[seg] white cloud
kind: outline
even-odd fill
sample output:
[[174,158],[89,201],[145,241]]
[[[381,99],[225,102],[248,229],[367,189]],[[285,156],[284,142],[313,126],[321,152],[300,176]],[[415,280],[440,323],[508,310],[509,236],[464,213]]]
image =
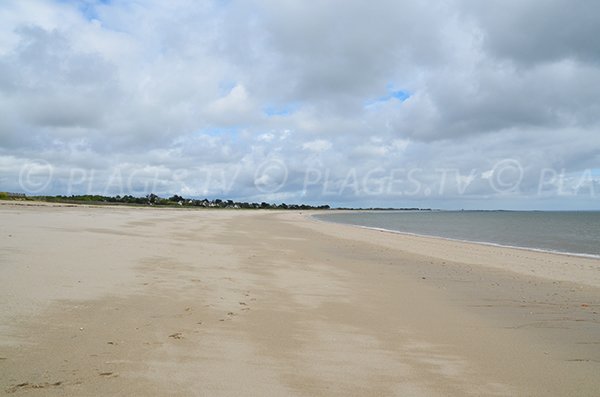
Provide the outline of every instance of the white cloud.
[[315,152],[322,152],[330,149],[332,146],[331,142],[322,139],[318,139],[316,140],[304,143],[302,146],[303,149],[308,150]]
[[257,139],[258,141],[269,142],[273,141],[273,140],[275,137],[276,136],[272,133],[266,133],[259,135]]
[[410,143],[411,142],[407,139],[394,139],[391,144],[392,148],[401,152],[405,151],[408,147]]
[[256,116],[255,112],[256,108],[252,102],[246,89],[243,85],[238,84],[225,96],[216,100],[208,105],[206,115],[211,121],[220,125],[234,125],[245,122]]

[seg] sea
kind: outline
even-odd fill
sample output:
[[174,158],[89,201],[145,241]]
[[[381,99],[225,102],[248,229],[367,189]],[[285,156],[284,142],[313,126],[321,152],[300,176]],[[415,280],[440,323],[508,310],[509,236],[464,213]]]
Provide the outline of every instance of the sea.
[[551,211],[352,211],[346,212],[321,214],[314,217],[323,221],[355,225],[374,229],[418,235],[439,237],[447,239],[521,248],[539,251],[547,251],[587,257],[600,258],[600,211],[571,211],[567,212]]

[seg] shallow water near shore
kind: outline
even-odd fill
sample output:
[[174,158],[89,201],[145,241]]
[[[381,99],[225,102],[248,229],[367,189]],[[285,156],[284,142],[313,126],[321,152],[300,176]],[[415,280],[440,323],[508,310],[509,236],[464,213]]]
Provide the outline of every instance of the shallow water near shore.
[[320,220],[399,232],[515,247],[600,258],[600,211],[562,212],[530,211],[359,211],[315,215]]

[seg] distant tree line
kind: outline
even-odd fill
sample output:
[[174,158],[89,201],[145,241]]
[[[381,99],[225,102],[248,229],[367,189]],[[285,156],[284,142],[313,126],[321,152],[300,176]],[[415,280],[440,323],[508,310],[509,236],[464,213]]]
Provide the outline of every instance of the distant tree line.
[[5,200],[17,199],[21,199],[26,198],[26,195],[22,193],[2,192],[0,192],[0,199]]
[[[176,194],[168,198],[163,198],[153,193],[139,197],[128,195],[105,196],[101,195],[72,195],[68,196],[64,195],[50,196],[27,196],[21,193],[0,192],[0,200],[33,200],[50,202],[71,203],[129,205],[137,205],[183,207],[221,208],[244,209],[273,209],[306,210],[325,210],[330,209],[330,205],[323,205],[317,206],[302,204],[276,204],[264,202],[259,203],[255,202],[250,203],[230,200],[214,199],[210,200],[206,198],[202,199],[189,199]],[[386,211],[433,211],[429,208],[423,208],[411,207],[407,208],[389,207],[385,208],[381,207],[366,207],[357,208],[337,207],[336,210],[353,210]]]
[[[282,209],[301,210],[318,209],[323,210],[330,209],[329,205],[314,206],[303,204],[275,204],[264,202],[258,203],[254,202],[252,203],[218,199],[193,199],[185,198],[176,194],[168,198],[164,198],[152,193],[145,196],[137,197],[130,195],[102,196],[104,195],[74,195],[68,196],[64,195],[48,196],[31,196],[19,195],[18,198],[22,199],[37,200],[50,202],[73,203],[102,204],[118,204],[135,205],[193,207],[216,208],[247,209]],[[10,198],[8,197],[0,197],[1,198]]]

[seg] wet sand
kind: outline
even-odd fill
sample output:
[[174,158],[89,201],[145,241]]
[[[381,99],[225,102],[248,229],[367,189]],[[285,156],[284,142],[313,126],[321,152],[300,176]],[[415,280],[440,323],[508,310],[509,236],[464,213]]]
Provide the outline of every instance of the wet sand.
[[600,261],[580,258],[402,235],[318,222],[296,212],[49,206],[29,206],[1,203],[0,216],[0,394],[17,395],[229,396],[234,395],[362,396],[369,395],[426,396],[463,395],[597,395],[600,385]]

